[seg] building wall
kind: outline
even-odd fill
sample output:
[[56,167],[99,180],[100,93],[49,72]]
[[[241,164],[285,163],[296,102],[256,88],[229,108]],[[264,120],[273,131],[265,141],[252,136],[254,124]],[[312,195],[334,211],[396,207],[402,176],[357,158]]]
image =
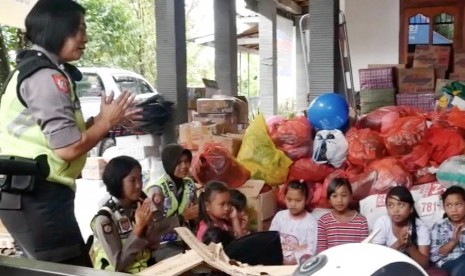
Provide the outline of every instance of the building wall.
[[358,69],[367,68],[367,64],[397,64],[399,61],[399,0],[341,0],[340,8],[345,12],[349,38],[349,42],[354,79],[355,89],[359,91],[359,78]]

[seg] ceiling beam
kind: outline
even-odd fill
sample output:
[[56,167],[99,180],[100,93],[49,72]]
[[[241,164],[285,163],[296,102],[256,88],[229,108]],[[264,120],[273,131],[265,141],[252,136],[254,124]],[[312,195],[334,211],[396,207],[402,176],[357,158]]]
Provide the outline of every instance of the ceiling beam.
[[298,5],[295,1],[291,0],[275,0],[277,8],[285,10],[293,14],[297,15],[301,15],[302,13],[302,7]]

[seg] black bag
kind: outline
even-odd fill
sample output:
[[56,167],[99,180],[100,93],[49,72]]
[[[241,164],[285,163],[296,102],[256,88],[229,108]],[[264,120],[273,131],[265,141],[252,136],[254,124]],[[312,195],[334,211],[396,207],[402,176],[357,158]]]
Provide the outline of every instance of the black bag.
[[266,232],[257,232],[240,238],[233,241],[225,248],[225,252],[229,258],[251,265],[283,265],[283,256],[279,232],[275,231],[268,231]]
[[44,178],[43,172],[40,165],[38,161],[31,159],[9,156],[0,156],[0,187],[1,191],[12,193],[29,193],[34,191],[36,180]]

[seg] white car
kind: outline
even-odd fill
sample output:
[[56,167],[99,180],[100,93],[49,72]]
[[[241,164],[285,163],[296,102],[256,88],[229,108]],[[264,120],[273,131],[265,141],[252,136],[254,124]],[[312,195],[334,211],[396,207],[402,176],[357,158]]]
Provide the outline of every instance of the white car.
[[[93,116],[99,115],[101,98],[102,93],[108,95],[113,91],[116,99],[121,93],[121,91],[129,91],[135,94],[137,103],[158,93],[146,79],[140,75],[134,72],[126,70],[110,68],[88,67],[79,68],[83,76],[82,80],[76,83],[77,94],[81,103],[81,109],[85,120]],[[101,156],[106,149],[117,144],[114,137],[128,135],[120,130],[110,131],[107,137],[102,140],[96,147],[96,155]]]
[[149,82],[142,76],[134,72],[121,69],[94,67],[81,67],[79,69],[83,75],[83,79],[76,83],[77,94],[81,102],[81,107],[85,121],[92,116],[98,115],[100,108],[100,104],[102,92],[108,95],[113,91],[116,99],[121,93],[121,92],[126,90],[136,94],[136,100],[139,101],[150,97],[158,93]]

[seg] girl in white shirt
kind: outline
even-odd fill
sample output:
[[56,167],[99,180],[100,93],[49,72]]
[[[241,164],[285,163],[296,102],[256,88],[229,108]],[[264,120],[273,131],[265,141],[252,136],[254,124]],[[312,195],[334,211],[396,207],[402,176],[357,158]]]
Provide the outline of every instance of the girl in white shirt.
[[405,253],[426,269],[429,265],[430,235],[428,228],[419,218],[414,206],[414,200],[412,195],[406,187],[402,186],[397,186],[390,190],[386,197],[386,206],[388,214],[378,219],[375,224],[374,232],[379,231],[372,241],[374,243],[387,246]]
[[287,209],[277,213],[273,219],[270,227],[270,231],[278,231],[280,234],[284,260],[284,265],[292,265],[300,263],[315,255],[316,251],[317,235],[317,220],[311,214],[306,211],[306,207],[308,199],[308,185],[303,181],[290,181],[287,186],[285,192],[285,201]]

